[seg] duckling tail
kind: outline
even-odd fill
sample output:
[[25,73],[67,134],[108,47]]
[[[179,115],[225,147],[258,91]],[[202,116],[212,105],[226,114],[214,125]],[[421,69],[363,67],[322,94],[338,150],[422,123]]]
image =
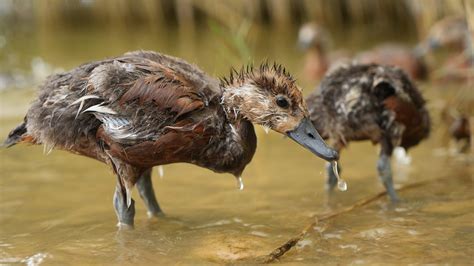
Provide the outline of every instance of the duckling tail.
[[7,138],[1,146],[7,148],[12,146],[22,141],[23,134],[24,135],[27,131],[26,124],[26,120],[21,124],[19,125],[10,132]]

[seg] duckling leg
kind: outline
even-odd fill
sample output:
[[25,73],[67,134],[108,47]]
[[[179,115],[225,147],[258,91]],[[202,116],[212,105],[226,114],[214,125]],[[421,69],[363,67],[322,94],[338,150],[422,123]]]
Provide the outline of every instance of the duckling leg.
[[[328,162],[326,165],[327,178],[326,189],[328,192],[332,192],[333,191],[335,186],[337,185],[338,181],[337,177],[333,170],[332,165],[332,164]],[[336,150],[339,154],[343,146],[341,143],[338,142],[334,145],[332,145],[335,150]],[[341,171],[340,164],[338,164],[337,167],[337,169],[340,175]]]
[[127,192],[124,188],[119,179],[118,180],[113,200],[115,210],[118,220],[118,226],[120,229],[125,228],[133,228],[134,223],[135,207],[135,201],[130,198],[129,205],[127,203]]
[[140,175],[143,171],[128,164],[106,153],[109,157],[110,160],[108,162],[111,166],[117,177],[117,182],[116,189],[114,194],[113,203],[118,220],[118,227],[121,229],[133,228],[134,223],[135,207],[135,201],[131,197],[131,191],[137,180]]
[[[332,192],[337,184],[338,182],[337,177],[333,170],[332,164],[328,162],[329,163],[326,163],[327,178],[326,189],[328,192]],[[341,169],[339,164],[338,163],[337,168],[338,172],[341,173]]]
[[163,213],[156,199],[152,184],[151,175],[151,169],[147,169],[138,180],[136,185],[139,193],[147,208],[149,217],[153,217],[162,216]]
[[399,201],[399,199],[394,188],[393,184],[391,167],[390,158],[390,153],[385,149],[386,145],[382,144],[382,150],[377,163],[377,169],[381,180],[386,189],[387,192],[392,202],[394,203]]

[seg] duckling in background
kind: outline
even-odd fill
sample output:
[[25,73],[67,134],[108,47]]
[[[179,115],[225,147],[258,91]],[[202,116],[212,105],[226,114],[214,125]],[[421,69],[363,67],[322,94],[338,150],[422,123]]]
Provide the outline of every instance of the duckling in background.
[[474,71],[472,70],[474,66],[474,49],[471,38],[469,36],[469,28],[465,16],[449,16],[435,23],[429,30],[427,35],[423,41],[419,43],[416,49],[419,54],[425,55],[436,52],[442,48],[450,50],[448,57],[441,64],[442,66],[435,69],[433,73],[433,77],[435,81],[444,83],[449,82],[465,82],[474,81]]
[[[307,102],[312,122],[325,139],[329,139],[335,149],[339,151],[351,141],[358,141],[369,140],[382,146],[377,164],[379,176],[388,193],[390,199],[394,202],[399,200],[393,186],[390,159],[394,148],[398,146],[408,149],[416,145],[422,140],[428,137],[430,130],[430,120],[428,112],[425,107],[425,101],[419,91],[402,70],[396,67],[372,64],[364,65],[352,64],[340,67],[327,74],[322,81],[319,88],[307,97]],[[337,183],[336,176],[331,166],[328,166],[328,189],[332,190]]]
[[334,52],[328,53],[327,48],[330,39],[325,29],[315,23],[306,23],[300,28],[298,36],[298,43],[301,48],[307,51],[305,58],[304,74],[312,80],[320,80],[328,70],[336,68],[341,65],[349,63],[353,61],[363,64],[369,64],[373,63],[377,64],[397,66],[401,68],[413,78],[423,80],[427,78],[427,70],[426,65],[422,57],[424,55],[416,50],[408,48],[402,45],[393,43],[387,43],[376,46],[369,50],[357,53],[352,60],[350,55],[347,51],[339,50]]
[[422,80],[426,80],[428,76],[428,70],[423,58],[423,54],[417,53],[417,49],[412,49],[402,45],[394,43],[387,43],[376,46],[370,50],[364,51],[357,54],[354,59],[358,64],[375,64],[395,66],[399,67],[413,79]]
[[425,54],[439,49],[440,48],[447,48],[459,53],[466,49],[467,42],[468,40],[467,35],[469,30],[465,16],[450,16],[442,19],[435,23],[429,30],[426,36],[423,41],[418,44],[417,49],[419,53]]
[[156,216],[162,213],[152,188],[151,171],[152,166],[181,162],[194,164],[219,173],[231,173],[240,181],[241,174],[254,155],[256,148],[256,137],[252,123],[263,125],[288,136],[318,156],[329,161],[338,160],[338,153],[326,145],[310,121],[308,111],[301,92],[292,76],[281,66],[264,64],[257,68],[249,67],[238,72],[234,71],[220,83],[196,67],[181,59],[153,52],[137,51],[115,58],[84,64],[70,71],[50,76],[41,87],[39,95],[28,111],[23,123],[10,132],[5,145],[10,146],[20,143],[42,144],[47,151],[57,148],[93,158],[109,165],[117,176],[117,183],[113,201],[120,227],[133,227],[135,211],[134,202],[130,194],[135,183],[150,215]]
[[469,118],[463,115],[459,117],[455,118],[449,129],[450,134],[456,141],[460,142],[464,141],[465,143],[461,148],[462,153],[463,152],[468,150],[472,140],[471,139],[471,130]]
[[441,120],[447,127],[447,133],[450,138],[455,141],[455,152],[467,152],[470,150],[474,153],[474,143],[471,142],[474,138],[474,116],[471,115],[474,113],[474,101],[472,97],[471,87],[464,90],[460,90],[460,92],[453,101],[448,102],[441,112]]
[[304,75],[310,80],[315,81],[319,81],[329,69],[331,69],[343,64],[351,62],[350,56],[347,51],[339,50],[332,52],[327,51],[331,39],[325,29],[315,23],[305,23],[300,29],[298,35],[298,46],[303,50],[307,51],[305,56]]

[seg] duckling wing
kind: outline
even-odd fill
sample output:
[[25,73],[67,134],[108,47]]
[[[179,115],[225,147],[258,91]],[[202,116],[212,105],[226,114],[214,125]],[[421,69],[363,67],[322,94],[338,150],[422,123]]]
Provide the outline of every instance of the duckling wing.
[[[146,140],[155,140],[162,136],[167,129],[179,126],[181,128],[193,128],[193,121],[192,116],[209,105],[211,101],[218,100],[219,89],[217,81],[209,77],[196,67],[190,65],[182,60],[150,52],[135,52],[114,60],[107,64],[101,65],[94,69],[89,77],[89,83],[93,92],[103,101],[82,111],[92,113],[101,121],[105,130],[114,141],[125,144],[131,144]],[[87,95],[83,97],[93,97]],[[183,120],[188,122],[183,124]]]

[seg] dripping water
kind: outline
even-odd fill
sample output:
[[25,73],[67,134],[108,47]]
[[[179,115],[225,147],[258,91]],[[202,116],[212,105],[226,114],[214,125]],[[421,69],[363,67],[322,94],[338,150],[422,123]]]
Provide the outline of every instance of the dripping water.
[[237,186],[239,190],[243,190],[244,188],[244,184],[242,178],[243,177],[238,177],[237,180]]
[[331,161],[332,170],[336,177],[338,182],[337,183],[337,188],[341,191],[346,191],[347,189],[347,184],[345,180],[340,177],[338,172],[337,161]]
[[164,167],[161,165],[159,165],[158,168],[158,173],[160,178],[163,179],[164,175]]

